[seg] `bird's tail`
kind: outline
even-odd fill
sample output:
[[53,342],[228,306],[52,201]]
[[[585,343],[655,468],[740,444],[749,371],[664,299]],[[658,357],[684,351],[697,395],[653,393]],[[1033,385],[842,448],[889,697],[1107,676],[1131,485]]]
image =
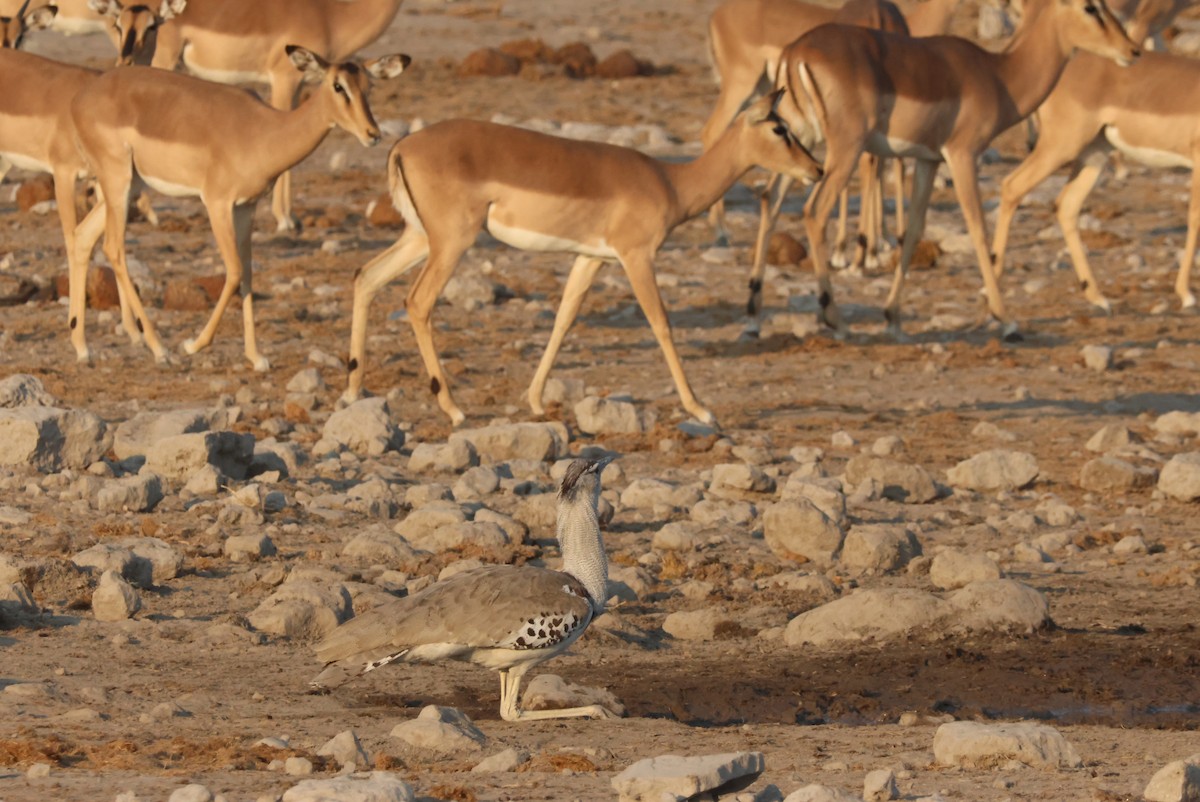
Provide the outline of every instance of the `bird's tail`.
[[309,683],[311,689],[315,692],[324,692],[334,689],[359,676],[401,659],[408,654],[409,649],[403,649],[393,653],[386,653],[374,659],[352,658],[331,662],[315,677]]

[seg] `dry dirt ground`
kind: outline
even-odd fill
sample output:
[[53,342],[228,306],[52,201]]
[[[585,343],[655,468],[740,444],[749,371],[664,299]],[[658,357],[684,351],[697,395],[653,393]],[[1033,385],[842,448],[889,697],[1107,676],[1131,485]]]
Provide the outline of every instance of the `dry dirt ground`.
[[[1084,303],[1051,224],[1058,175],[1030,199],[1017,222],[1004,294],[1025,338],[1008,344],[973,326],[981,314],[974,258],[954,253],[911,277],[905,343],[886,337],[880,313],[887,277],[834,275],[852,330],[845,340],[792,330],[812,316],[814,284],[806,268],[771,272],[762,338],[739,339],[754,203],[745,187],[731,194],[734,249],[710,252],[711,232],[704,220],[682,226],[663,249],[657,268],[689,377],[734,444],[767,447],[784,476],[792,446],[821,446],[831,476],[860,448],[832,448],[831,434],[845,430],[865,447],[886,434],[903,437],[906,457],[937,475],[992,443],[971,434],[978,422],[992,422],[1038,458],[1042,474],[1028,490],[991,496],[956,492],[921,507],[871,500],[850,510],[853,521],[919,524],[927,555],[946,545],[1009,554],[1012,546],[1053,529],[1022,514],[1055,497],[1079,511],[1071,533],[1085,550],[1048,567],[1002,560],[1006,572],[1048,594],[1056,627],[1027,637],[923,639],[826,651],[793,649],[744,627],[706,644],[671,641],[659,628],[668,612],[720,604],[736,612],[773,605],[779,624],[803,608],[785,594],[763,595],[734,580],[786,569],[761,542],[761,524],[727,531],[684,561],[652,563],[655,581],[641,599],[611,613],[621,625],[587,633],[570,655],[545,667],[576,682],[609,688],[629,710],[624,720],[510,724],[499,721],[496,677],[472,666],[400,667],[323,698],[304,694],[315,666],[305,642],[199,644],[195,635],[215,621],[237,621],[270,591],[212,550],[224,534],[170,496],[150,515],[110,514],[25,488],[37,475],[6,480],[3,502],[35,513],[31,525],[4,528],[1,551],[62,558],[112,536],[152,532],[187,553],[184,575],[143,596],[144,610],[129,624],[100,624],[43,588],[46,624],[0,634],[0,684],[47,680],[60,697],[0,706],[0,800],[110,799],[125,789],[158,800],[186,782],[200,782],[236,801],[281,792],[295,780],[263,769],[278,753],[253,746],[262,736],[285,736],[300,755],[352,727],[382,767],[394,768],[426,798],[500,800],[611,799],[610,776],[645,755],[763,750],[768,781],[788,792],[811,781],[858,791],[866,770],[902,769],[901,794],[961,800],[1111,800],[1135,798],[1160,765],[1200,751],[1200,635],[1195,626],[1200,558],[1196,508],[1142,490],[1115,496],[1085,493],[1077,484],[1087,439],[1105,423],[1127,424],[1164,460],[1196,443],[1155,440],[1150,421],[1169,409],[1199,410],[1200,317],[1179,311],[1171,287],[1184,232],[1188,175],[1134,167],[1125,183],[1107,177],[1089,204],[1102,229],[1087,236],[1114,314],[1104,316]],[[118,422],[140,412],[211,404],[240,391],[246,432],[283,415],[284,386],[315,348],[340,356],[348,345],[351,275],[396,234],[364,223],[365,206],[384,189],[384,146],[369,151],[336,130],[293,180],[303,233],[279,238],[262,203],[254,249],[260,343],[274,367],[263,376],[243,363],[236,304],[209,352],[161,366],[115,331],[113,313],[90,313],[94,366],[76,365],[67,337],[65,306],[39,301],[5,309],[0,321],[0,374],[33,373],[66,403]],[[416,59],[410,73],[374,92],[380,121],[468,116],[660,124],[683,143],[668,155],[689,155],[715,92],[706,58],[704,23],[713,0],[463,2],[406,6],[374,53],[403,49]],[[439,305],[436,334],[469,425],[531,418],[521,396],[548,334],[569,257],[518,253],[482,239],[459,269],[489,274],[512,298],[477,312]],[[625,481],[645,475],[689,482],[730,455],[677,433],[681,414],[659,351],[617,267],[604,270],[558,360],[556,376],[580,379],[596,394],[628,392],[659,416],[654,432],[598,440],[619,454]],[[898,726],[906,710],[930,717],[1042,720],[1059,726],[1085,759],[1079,771],[946,769],[932,765],[933,724]],[[452,63],[477,47],[530,36],[590,42],[601,56],[623,46],[665,68],[658,76],[625,81],[456,78]],[[407,280],[381,292],[373,308],[367,387],[389,398],[414,443],[444,441],[451,427],[433,404],[402,309]],[[516,745],[534,756],[521,772],[493,775],[466,774],[475,758],[434,759],[403,750],[387,732],[429,702],[459,706],[493,739],[489,752]],[[129,249],[161,281],[219,272],[220,262],[199,203],[159,197],[160,228],[132,225]],[[370,521],[359,514],[328,522],[294,503],[267,522],[284,567],[338,565],[341,545]],[[55,217],[19,214],[7,188],[0,195],[0,258],[11,252],[10,274],[51,279],[65,268]],[[667,518],[621,510],[605,535],[613,560],[636,562]],[[349,463],[332,485],[343,488],[375,472],[410,485],[404,453]],[[40,36],[33,49],[94,63],[107,59],[103,42]],[[1000,160],[984,167],[984,195],[993,209],[1000,181],[1023,154],[1020,133],[999,142]],[[299,424],[290,437],[311,444],[344,385],[340,372],[328,368],[314,424]],[[208,313],[153,311],[165,340],[177,349]],[[938,190],[929,221],[950,231],[964,228],[950,190]],[[845,586],[928,587],[925,576],[851,577],[832,571]],[[1105,373],[1085,369],[1079,351],[1087,343],[1113,346],[1116,364]],[[162,701],[176,701],[189,715],[144,724],[138,717]],[[1110,544],[1130,532],[1144,536],[1151,553],[1116,556]],[[708,598],[685,597],[678,588],[695,577],[713,583]],[[54,765],[48,779],[25,779],[23,770],[38,760]],[[92,721],[63,714],[83,706],[102,714]],[[986,543],[972,535],[987,520],[997,533]],[[970,5],[956,30],[974,29]],[[573,427],[570,407],[549,412]],[[551,533],[530,533],[539,553]]]

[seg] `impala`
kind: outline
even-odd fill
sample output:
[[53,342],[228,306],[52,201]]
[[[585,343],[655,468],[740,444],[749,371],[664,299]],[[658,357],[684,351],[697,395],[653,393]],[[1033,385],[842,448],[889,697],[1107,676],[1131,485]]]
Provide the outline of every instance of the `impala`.
[[[95,80],[100,72],[13,50],[0,50],[0,182],[11,165],[53,176],[56,205],[63,233],[68,263],[73,264],[77,215],[75,199],[77,180],[87,172],[87,165],[75,144],[76,135],[71,113],[71,101]],[[126,24],[145,31],[156,17],[147,7],[120,11],[113,22],[120,33]],[[134,320],[122,295],[122,318],[125,329],[136,342],[139,337]],[[168,0],[162,4],[159,18],[183,6],[184,0]],[[92,0],[106,8],[117,5],[106,0]],[[142,59],[142,54],[135,51],[134,56]]]
[[1195,256],[1200,225],[1200,173],[1194,171],[1200,157],[1200,61],[1168,54],[1146,53],[1130,68],[1122,69],[1105,60],[1083,53],[1069,64],[1053,92],[1039,108],[1040,132],[1035,150],[1004,180],[995,236],[995,275],[1001,276],[1010,225],[1020,200],[1059,167],[1072,162],[1071,177],[1058,196],[1056,213],[1082,290],[1089,302],[1106,310],[1111,308],[1093,276],[1077,226],[1083,202],[1097,182],[1109,152],[1114,150],[1152,167],[1185,167],[1192,170],[1187,235],[1175,288],[1184,309],[1196,306],[1188,278]]
[[[29,32],[48,28],[53,22],[56,11],[53,7],[42,6],[29,10],[29,0],[26,0],[15,10],[8,14],[0,13],[0,49],[19,49],[23,41],[24,36]],[[4,174],[0,172],[0,180]],[[4,167],[0,165],[0,171]]]
[[321,85],[303,104],[291,111],[276,110],[245,91],[158,69],[130,67],[103,74],[74,99],[71,110],[81,149],[100,185],[102,200],[78,226],[70,277],[70,330],[78,359],[89,359],[84,330],[84,274],[94,245],[103,232],[104,249],[149,348],[160,362],[167,355],[131,283],[127,272],[124,241],[128,201],[135,179],[168,195],[201,197],[226,268],[226,280],[211,317],[197,338],[184,342],[184,351],[192,355],[211,343],[223,312],[241,285],[246,357],[256,370],[267,370],[270,364],[257,348],[254,332],[250,237],[256,201],[279,175],[308,156],[335,125],[349,131],[365,145],[377,144],[380,134],[367,102],[368,74],[384,79],[398,76],[410,62],[407,56],[393,55],[366,62],[365,71],[353,62],[331,65],[304,47],[288,46],[288,55],[296,70]]
[[[889,2],[864,3],[852,0],[840,8],[818,5],[802,0],[724,0],[713,13],[709,22],[710,57],[719,86],[718,100],[702,130],[701,139],[705,149],[719,136],[748,98],[774,84],[780,57],[786,46],[815,27],[834,22],[887,28],[915,36],[930,36],[945,33],[960,0],[929,0],[911,5],[905,17],[906,27],[883,24],[896,8]],[[712,207],[711,220],[717,232],[718,242],[727,242],[723,199]],[[757,246],[752,278],[761,279],[763,248],[761,241]],[[756,311],[761,291],[751,290],[751,314]],[[898,225],[902,228],[903,206],[898,200],[896,207]],[[867,226],[868,235],[877,239],[881,217],[877,226]],[[778,193],[774,215],[784,195]],[[864,180],[869,186],[874,177],[872,172]],[[842,240],[844,246],[844,207],[843,207]],[[890,7],[881,14],[880,5]],[[902,195],[902,189],[897,189],[897,199]]]
[[381,287],[427,258],[426,263],[407,294],[406,306],[419,350],[441,409],[458,425],[466,418],[454,401],[431,335],[430,312],[459,260],[482,228],[506,244],[522,249],[576,253],[550,339],[528,393],[532,412],[543,415],[542,393],[550,368],[600,266],[607,260],[619,260],[662,351],[684,408],[698,419],[712,423],[715,417],[696,400],[684,373],[653,272],[654,256],[672,229],[705,210],[754,165],[809,181],[820,176],[820,168],[775,112],[780,92],[751,105],[700,158],[685,164],[662,163],[630,148],[572,140],[485,122],[454,120],[436,124],[397,142],[388,157],[390,195],[408,225],[398,242],[363,267],[355,277],[348,383],[344,401],[358,399],[362,384],[369,303]]
[[[864,149],[881,156],[916,158],[912,202],[901,253],[884,313],[891,329],[899,335],[901,292],[923,226],[938,162],[946,161],[977,257],[991,314],[1002,323],[1006,315],[992,267],[977,180],[977,158],[996,135],[1027,117],[1048,95],[1077,47],[1127,64],[1140,54],[1102,0],[1030,0],[1011,42],[1004,51],[994,54],[958,37],[909,38],[850,26],[826,26],[794,42],[785,52],[779,78],[791,99],[780,112],[826,144],[825,177],[811,194],[805,208],[805,226],[818,281],[821,321],[838,330],[842,325],[827,271],[825,225],[834,203]],[[1005,323],[1006,335],[1015,334],[1015,326]]]
[[[378,38],[394,19],[403,0],[190,0],[187,11],[161,30],[153,66],[171,70],[181,63],[194,74],[211,81],[229,84],[264,81],[270,85],[270,104],[281,111],[294,107],[301,79],[289,60],[287,46],[300,45],[329,63],[342,62]],[[279,230],[295,229],[296,224],[291,212],[290,178],[286,171],[275,184],[272,209]]]

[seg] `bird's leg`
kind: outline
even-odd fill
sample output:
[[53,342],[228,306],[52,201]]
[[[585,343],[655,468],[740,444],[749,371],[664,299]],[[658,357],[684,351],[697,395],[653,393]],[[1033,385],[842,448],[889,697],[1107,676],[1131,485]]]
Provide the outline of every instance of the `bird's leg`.
[[528,711],[521,710],[518,704],[520,684],[523,672],[500,670],[501,695],[500,714],[504,721],[523,721],[568,718],[620,718],[617,714],[600,705],[592,705],[580,707],[548,710]]

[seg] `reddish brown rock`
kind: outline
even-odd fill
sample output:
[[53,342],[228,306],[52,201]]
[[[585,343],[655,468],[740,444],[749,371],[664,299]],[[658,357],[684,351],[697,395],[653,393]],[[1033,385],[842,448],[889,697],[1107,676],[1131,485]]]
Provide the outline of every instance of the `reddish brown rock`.
[[582,42],[574,42],[563,46],[555,52],[553,62],[562,65],[565,74],[569,77],[578,79],[590,77],[596,74],[597,60],[590,46]]
[[935,242],[928,240],[920,240],[915,248],[910,269],[929,269],[935,266],[941,253],[941,249]]
[[209,311],[218,298],[223,287],[225,279],[223,274],[210,276],[170,281],[165,285],[163,296],[163,307],[168,310],[183,311]]
[[53,179],[48,175],[39,175],[26,181],[18,188],[16,198],[19,210],[24,213],[29,212],[31,208],[37,204],[54,198]]
[[521,61],[517,58],[494,48],[484,48],[471,53],[459,64],[458,73],[459,77],[495,77],[515,75],[521,70]]
[[[88,307],[99,310],[119,307],[119,295],[114,271],[108,267],[91,267],[87,275],[87,293]],[[65,273],[55,277],[55,293],[58,298],[69,297],[69,277]]]
[[499,50],[503,53],[518,59],[523,64],[547,62],[553,58],[554,52],[542,39],[524,39],[505,42],[499,46]]
[[627,48],[611,54],[597,65],[595,73],[597,77],[607,79],[622,79],[649,75],[653,74],[653,64],[637,59]]
[[780,266],[790,266],[799,265],[808,255],[805,246],[794,237],[786,232],[778,231],[772,234],[768,244],[766,261],[770,264]]
[[369,209],[367,219],[371,225],[382,227],[396,227],[405,225],[403,218],[395,208],[389,193],[385,192],[376,197]]

